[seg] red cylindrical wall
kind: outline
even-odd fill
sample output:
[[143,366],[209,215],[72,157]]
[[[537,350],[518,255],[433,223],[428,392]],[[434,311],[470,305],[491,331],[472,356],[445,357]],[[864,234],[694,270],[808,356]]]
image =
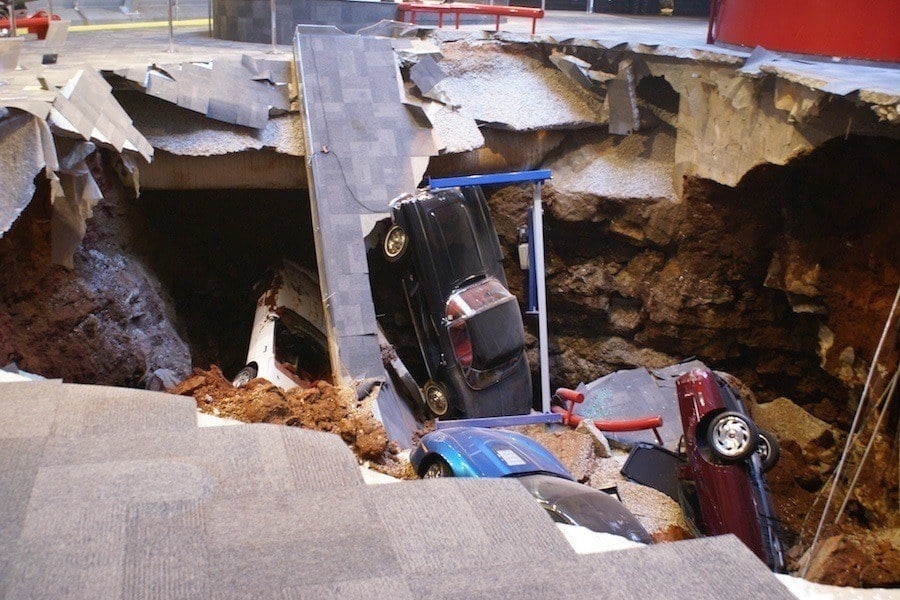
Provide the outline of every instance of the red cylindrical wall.
[[713,41],[753,48],[759,46],[771,50],[795,53],[870,60],[900,62],[900,2],[896,0],[714,0],[711,28],[711,37]]

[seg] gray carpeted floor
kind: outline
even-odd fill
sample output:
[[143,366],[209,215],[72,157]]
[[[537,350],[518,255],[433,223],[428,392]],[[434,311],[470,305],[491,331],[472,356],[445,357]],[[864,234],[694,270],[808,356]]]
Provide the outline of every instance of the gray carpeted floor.
[[193,400],[133,390],[43,382],[0,385],[0,598],[394,598],[565,597],[668,598],[716,596],[792,598],[763,565],[734,538],[707,539],[591,556],[577,556],[549,518],[517,482],[510,480],[435,480],[364,486],[355,458],[338,436],[280,426],[254,425],[197,429]]

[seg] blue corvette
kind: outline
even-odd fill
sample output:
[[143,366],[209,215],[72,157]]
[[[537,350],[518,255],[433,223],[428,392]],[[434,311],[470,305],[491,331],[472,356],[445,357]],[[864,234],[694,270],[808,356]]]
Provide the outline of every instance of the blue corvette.
[[412,466],[421,478],[456,477],[514,477],[528,490],[555,521],[585,527],[594,531],[618,535],[641,543],[651,543],[650,536],[634,516],[618,500],[607,494],[574,481],[571,475],[553,455],[533,439],[511,431],[466,427],[453,427],[434,431],[423,437],[410,456]]

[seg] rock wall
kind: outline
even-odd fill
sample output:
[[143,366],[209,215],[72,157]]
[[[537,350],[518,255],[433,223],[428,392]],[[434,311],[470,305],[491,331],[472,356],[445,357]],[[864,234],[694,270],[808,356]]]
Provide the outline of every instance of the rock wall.
[[129,254],[124,215],[127,210],[127,193],[98,152],[90,158],[91,171],[103,190],[104,199],[95,209],[84,241],[75,254],[72,269],[51,263],[49,190],[43,175],[36,178],[38,188],[34,199],[6,236],[0,239],[0,365],[15,361],[21,369],[50,377],[60,377],[69,382],[132,386],[143,386],[149,373],[159,369],[169,369],[178,377],[186,376],[191,370],[189,347],[180,337],[167,310],[167,300],[158,282],[139,261]]
[[[896,258],[900,255],[900,210],[891,197],[900,177],[892,159],[899,143],[890,139],[853,137],[833,140],[783,167],[756,167],[733,188],[698,178],[685,177],[683,200],[610,198],[548,186],[546,197],[547,279],[551,320],[554,385],[573,385],[626,366],[658,366],[693,355],[739,376],[765,400],[787,395],[829,422],[846,423],[851,390],[858,390],[900,279]],[[508,256],[508,280],[521,293],[523,278],[515,261],[515,230],[530,203],[530,192],[509,187],[490,198],[492,214]]]

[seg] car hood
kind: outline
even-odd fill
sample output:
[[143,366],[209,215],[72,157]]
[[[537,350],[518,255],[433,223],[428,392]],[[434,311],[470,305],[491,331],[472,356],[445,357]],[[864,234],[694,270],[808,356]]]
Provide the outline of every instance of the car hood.
[[564,517],[570,524],[582,526],[594,531],[621,536],[636,542],[647,544],[652,543],[652,538],[634,515],[617,499],[606,493],[576,482],[546,475],[532,475],[517,478],[544,507]]
[[518,476],[531,473],[548,473],[571,479],[571,475],[555,457],[541,445],[529,437],[510,431],[468,427],[452,427],[435,431],[423,437],[421,444],[429,451],[444,455],[450,452],[457,452],[479,477],[497,477]]

